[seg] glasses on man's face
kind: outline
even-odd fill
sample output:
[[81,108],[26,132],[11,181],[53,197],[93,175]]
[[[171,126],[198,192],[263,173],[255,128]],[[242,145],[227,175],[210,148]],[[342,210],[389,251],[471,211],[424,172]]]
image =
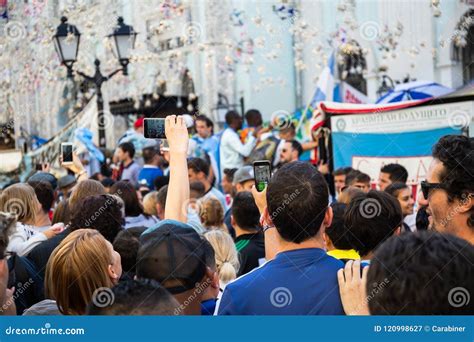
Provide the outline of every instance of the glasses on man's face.
[[427,201],[431,191],[437,189],[443,189],[445,188],[443,184],[441,183],[430,183],[426,181],[422,181],[421,184],[421,189],[424,197]]

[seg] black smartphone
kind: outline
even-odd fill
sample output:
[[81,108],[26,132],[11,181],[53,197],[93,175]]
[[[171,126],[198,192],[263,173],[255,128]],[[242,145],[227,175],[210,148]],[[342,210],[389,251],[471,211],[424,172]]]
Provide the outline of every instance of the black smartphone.
[[258,192],[262,192],[268,184],[269,181],[271,177],[271,163],[267,160],[263,160],[259,161],[255,161],[253,164],[254,172],[255,185]]
[[38,171],[42,171],[43,169],[43,164],[41,163],[36,163],[36,170]]
[[61,151],[63,164],[71,164],[73,161],[73,144],[69,142],[65,142],[67,143],[61,143]]
[[165,119],[163,118],[145,118],[144,121],[144,136],[145,138],[156,139],[166,139],[165,130]]

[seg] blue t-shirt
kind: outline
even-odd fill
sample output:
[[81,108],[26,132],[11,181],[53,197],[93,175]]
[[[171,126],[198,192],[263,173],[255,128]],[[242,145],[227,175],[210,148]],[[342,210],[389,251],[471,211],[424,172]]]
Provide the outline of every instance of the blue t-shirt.
[[345,265],[340,261],[326,254],[323,249],[315,248],[307,248],[278,253],[274,259],[227,285],[224,291],[218,310],[218,315],[343,315],[344,313],[340,297],[337,276],[337,271]]
[[141,182],[142,180],[146,180],[147,185],[151,191],[153,191],[155,187],[154,186],[154,180],[159,176],[163,176],[163,171],[158,167],[146,167],[142,168],[138,176],[138,181]]

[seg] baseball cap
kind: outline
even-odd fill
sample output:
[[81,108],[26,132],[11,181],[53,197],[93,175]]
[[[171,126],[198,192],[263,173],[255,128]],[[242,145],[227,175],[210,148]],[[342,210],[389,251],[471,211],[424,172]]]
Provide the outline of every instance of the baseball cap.
[[58,188],[61,189],[62,189],[71,185],[75,183],[76,182],[76,178],[74,176],[70,175],[67,175],[60,178],[59,177],[58,184]]
[[235,185],[249,180],[253,180],[254,178],[254,174],[253,167],[248,165],[240,168],[235,172],[233,180],[233,184]]
[[136,129],[143,126],[144,124],[144,118],[139,118],[135,121],[134,126],[135,130]]
[[37,172],[28,179],[28,182],[32,181],[33,182],[41,182],[41,181],[50,183],[54,191],[55,190],[56,190],[58,183],[57,185],[57,180],[55,176],[50,173],[44,172],[38,171],[40,172]]
[[[140,242],[141,246],[138,252],[137,259],[137,277],[144,278],[155,279],[164,285],[170,293],[175,294],[181,293],[192,289],[202,280],[206,273],[206,254],[204,240],[191,226],[174,220],[165,220],[160,222],[160,226],[153,230],[149,229],[142,234],[140,238]],[[171,286],[166,286],[166,282],[176,282]]]

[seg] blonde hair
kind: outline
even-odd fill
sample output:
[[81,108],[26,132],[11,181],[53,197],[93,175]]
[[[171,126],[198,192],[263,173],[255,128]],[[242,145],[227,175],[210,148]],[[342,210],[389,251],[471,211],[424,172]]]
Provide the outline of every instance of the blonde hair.
[[237,251],[232,237],[226,232],[219,230],[212,230],[205,233],[204,236],[212,246],[215,252],[216,265],[219,278],[222,283],[226,284],[235,279],[240,265]]
[[39,202],[33,188],[29,185],[25,183],[16,183],[3,190],[0,196],[0,211],[8,212],[16,214],[17,220],[22,223],[30,223],[34,225],[36,218],[37,209],[39,208]]
[[70,233],[56,248],[51,255],[46,267],[45,278],[45,291],[46,297],[56,300],[60,312],[65,315],[80,315],[85,314],[86,306],[91,302],[95,290],[102,287],[109,287],[114,286],[108,274],[108,270],[113,258],[106,240],[97,230],[91,229],[80,229]]
[[95,180],[88,179],[80,182],[74,187],[68,200],[69,202],[69,211],[72,216],[75,212],[76,207],[81,200],[87,197],[95,195],[102,195],[106,194],[105,187],[99,182]]
[[210,197],[201,201],[200,200],[199,214],[201,221],[202,225],[207,229],[219,229],[223,230],[227,232],[227,228],[224,224],[224,209],[220,201],[214,197]]
[[157,214],[156,205],[158,201],[157,200],[157,196],[158,192],[156,191],[152,191],[144,196],[143,201],[143,205],[144,213],[148,215],[158,216]]

